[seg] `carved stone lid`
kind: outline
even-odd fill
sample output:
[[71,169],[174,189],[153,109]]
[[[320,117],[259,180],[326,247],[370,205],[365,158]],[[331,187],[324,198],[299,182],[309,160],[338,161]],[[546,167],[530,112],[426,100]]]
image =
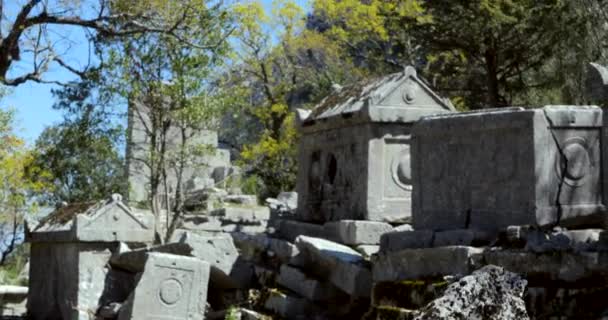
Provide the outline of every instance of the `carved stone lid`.
[[122,197],[115,193],[111,198],[104,201],[67,204],[60,205],[57,209],[43,219],[35,226],[26,225],[26,239],[31,242],[113,242],[117,241],[130,242],[150,242],[154,240],[154,216],[149,212],[130,208],[122,202]]
[[339,121],[345,119],[357,118],[373,122],[413,122],[425,115],[455,111],[449,99],[443,98],[433,92],[425,81],[418,77],[414,68],[408,65],[403,72],[363,81],[353,85],[344,87],[335,86],[334,92],[328,96],[309,112],[298,111],[298,122],[304,127],[325,121]]

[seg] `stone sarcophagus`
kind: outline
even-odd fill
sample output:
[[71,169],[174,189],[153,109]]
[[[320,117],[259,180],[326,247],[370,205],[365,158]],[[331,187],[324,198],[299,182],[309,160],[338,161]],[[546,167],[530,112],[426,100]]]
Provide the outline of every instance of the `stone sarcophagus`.
[[299,163],[297,184],[298,200],[298,215],[301,220],[322,222],[347,219],[398,222],[408,221],[410,216],[411,196],[410,143],[410,128],[422,116],[455,111],[449,100],[439,97],[418,77],[413,67],[407,67],[404,71],[348,87],[339,87],[311,111],[298,110],[298,122],[301,135],[299,146]]
[[119,242],[130,244],[152,243],[154,239],[154,217],[152,213],[134,210],[124,204],[120,195],[113,195],[111,199],[98,202],[80,203],[61,206],[34,226],[26,225],[26,240],[31,243],[31,249],[28,302],[27,303],[28,315],[30,319],[88,319],[95,314],[101,298],[108,285],[107,276],[109,272],[108,264],[111,256],[118,246]]
[[602,225],[605,216],[608,187],[603,184],[607,177],[601,161],[606,158],[606,139],[601,108],[582,106],[548,106],[540,109],[509,108],[422,118],[413,128],[412,166],[413,178],[413,222],[415,229],[431,229],[438,230],[467,228],[486,230],[496,230],[511,225],[563,226],[572,227]]

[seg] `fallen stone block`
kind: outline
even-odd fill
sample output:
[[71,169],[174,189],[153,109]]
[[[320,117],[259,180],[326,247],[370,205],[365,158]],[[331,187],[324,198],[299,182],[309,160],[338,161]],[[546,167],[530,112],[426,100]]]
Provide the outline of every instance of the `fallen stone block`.
[[293,242],[298,236],[303,235],[311,237],[325,238],[326,236],[325,231],[322,225],[315,224],[302,222],[293,220],[276,220],[276,234],[281,238]]
[[371,273],[367,266],[365,261],[361,254],[346,246],[323,239],[304,236],[298,236],[295,243],[301,253],[292,259],[291,264],[301,267],[305,270],[310,272],[321,279],[325,279],[329,281],[334,285],[351,296],[356,297],[369,297],[371,289]]
[[218,209],[211,211],[210,216],[219,217],[221,221],[225,222],[227,221],[235,223],[252,223],[264,220],[268,220],[270,217],[270,213],[269,208],[260,206],[244,206],[242,207],[226,207]]
[[594,251],[598,249],[600,234],[604,231],[600,229],[587,229],[583,230],[572,230],[558,231],[549,233],[545,233],[541,231],[528,232],[526,236],[526,242],[525,249],[537,253],[541,253],[555,251]]
[[195,258],[159,253],[149,253],[149,257],[140,279],[134,291],[120,309],[118,320],[125,320],[176,319],[204,320],[205,312],[210,269],[209,263]]
[[310,315],[316,313],[316,308],[305,299],[285,294],[275,289],[271,289],[264,303],[264,308],[286,319],[311,319]]
[[401,224],[403,225],[399,225],[395,227],[394,227],[393,231],[395,232],[406,231],[412,231],[414,230],[412,226],[409,224]]
[[325,234],[331,239],[334,239],[338,242],[348,245],[354,245],[367,244],[376,245],[380,243],[380,239],[383,234],[393,231],[393,227],[389,223],[370,221],[343,220],[339,221],[324,223]]
[[184,243],[189,245],[193,248],[192,255],[197,258],[209,262],[211,266],[211,282],[219,287],[224,287],[228,288],[238,286],[230,277],[234,265],[237,260],[239,255],[231,237],[227,235],[212,237],[205,237],[194,234],[185,230],[176,230],[172,238],[171,242]]
[[419,249],[408,249],[392,252],[381,252],[372,257],[373,282],[390,281],[413,280],[417,279],[439,277],[450,275],[466,275],[471,273],[478,264],[475,260],[482,258],[483,249],[470,247],[458,246],[452,247],[443,247]]
[[483,255],[485,264],[490,264],[500,266],[512,272],[524,275],[531,282],[542,281],[555,281],[572,285],[583,286],[591,284],[596,285],[608,283],[608,256],[600,252],[573,252],[565,251],[549,252],[540,254],[522,250],[486,250]]
[[432,247],[434,238],[434,232],[429,230],[423,230],[419,231],[410,231],[392,232],[386,233],[381,236],[380,247],[381,251],[391,252],[398,251],[405,249],[411,249],[428,248]]
[[21,286],[5,285],[0,285],[0,318],[13,319],[12,317],[20,317],[15,319],[21,319],[20,316],[24,316],[27,310],[26,307],[28,291],[28,287]]
[[374,254],[375,254],[380,251],[380,246],[378,245],[358,245],[355,249],[365,257],[370,257]]
[[187,256],[191,255],[193,249],[188,243],[168,243],[168,244],[147,248],[138,249],[119,253],[112,256],[109,263],[114,267],[133,272],[140,272],[143,270],[149,253],[153,252],[164,253]]
[[294,256],[298,254],[298,250],[296,246],[287,241],[279,239],[274,239],[262,234],[256,235],[252,235],[240,233],[233,233],[232,236],[236,246],[240,251],[242,256],[247,259],[259,262],[269,259],[276,259],[281,263],[288,263]]
[[514,319],[529,319],[523,297],[527,282],[518,275],[507,271],[502,268],[494,266],[487,266],[475,271],[470,275],[464,277],[448,286],[443,295],[423,308],[415,319],[419,320],[444,319],[486,319],[491,320]]
[[278,284],[311,301],[332,301],[344,296],[342,292],[329,283],[323,282],[309,277],[296,268],[286,265],[281,265],[279,276],[277,279]]

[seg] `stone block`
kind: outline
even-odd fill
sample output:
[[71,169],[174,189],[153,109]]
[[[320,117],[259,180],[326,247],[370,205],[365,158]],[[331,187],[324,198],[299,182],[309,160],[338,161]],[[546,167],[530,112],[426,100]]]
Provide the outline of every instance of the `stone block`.
[[175,231],[171,242],[184,243],[189,245],[193,248],[192,255],[195,257],[208,262],[211,266],[211,282],[220,287],[233,287],[237,285],[230,277],[231,273],[239,255],[231,237],[227,235],[212,237],[205,237],[194,234],[185,230],[177,230]]
[[293,259],[291,264],[296,265],[322,279],[330,281],[335,286],[353,297],[369,297],[371,289],[371,273],[367,266],[365,261],[361,254],[346,246],[323,239],[304,236],[300,236],[296,239],[295,243],[301,253]]
[[31,244],[30,277],[27,305],[29,316],[35,319],[86,319],[97,311],[98,304],[104,293],[107,275],[109,271],[108,264],[115,244],[101,243],[43,243],[35,242]]
[[236,223],[249,223],[256,222],[264,220],[268,220],[270,217],[270,213],[269,208],[260,206],[245,206],[241,207],[226,207],[214,210],[209,214],[212,216],[219,217],[221,221],[226,222],[226,221]]
[[350,245],[354,245],[367,244],[376,245],[380,243],[380,237],[385,233],[391,232],[393,228],[390,224],[382,222],[368,221],[344,220],[325,223],[324,227],[327,237],[343,244]]
[[143,248],[114,254],[110,260],[110,264],[114,267],[133,272],[141,272],[144,268],[146,261],[148,257],[148,253],[153,252],[165,253],[186,256],[190,256],[193,250],[193,249],[188,243],[168,243],[168,244],[147,248]]
[[582,230],[562,230],[549,233],[546,233],[539,230],[535,230],[527,233],[525,249],[532,252],[539,253],[558,251],[593,251],[597,250],[599,246],[600,234],[603,232],[602,229],[584,229]]
[[608,256],[600,252],[573,252],[565,251],[538,253],[520,250],[486,250],[483,255],[485,264],[491,264],[503,267],[509,271],[524,275],[532,283],[546,283],[546,281],[554,281],[582,287],[592,285],[596,286],[608,283]]
[[539,109],[507,108],[466,113],[425,117],[414,125],[412,155],[413,191],[412,200],[414,229],[448,230],[458,229],[499,230],[511,225],[554,226],[575,227],[603,226],[607,211],[608,187],[603,184],[608,180],[608,170],[603,169],[602,154],[608,151],[601,108],[586,106],[547,106]]
[[483,250],[478,248],[459,246],[452,247],[443,247],[420,249],[409,249],[393,252],[381,252],[372,257],[373,282],[390,281],[413,280],[426,278],[441,277],[451,275],[466,275],[473,271],[475,266],[479,263],[475,261],[482,258]]
[[290,241],[294,241],[299,235],[304,235],[312,237],[325,238],[326,236],[325,231],[322,225],[315,224],[302,222],[293,220],[276,220],[276,232],[279,237],[286,240]]
[[12,319],[11,317],[15,317],[14,319],[18,319],[26,314],[26,306],[28,291],[28,287],[7,285],[0,285],[0,318]]
[[283,293],[277,290],[271,289],[264,303],[264,308],[286,319],[310,319],[311,313],[316,313],[316,308],[309,302],[305,299]]
[[210,273],[210,264],[197,258],[179,256],[161,253],[150,253],[144,270],[135,290],[120,309],[118,320],[138,320],[163,319],[204,320],[207,297],[207,289]]
[[344,295],[343,293],[332,285],[326,282],[322,282],[316,279],[309,277],[301,271],[296,268],[286,265],[281,265],[280,272],[277,281],[278,284],[311,301],[324,301],[328,302],[336,299]]
[[489,245],[498,239],[498,234],[495,232],[490,232],[481,230],[463,229],[454,229],[456,230],[439,231],[435,233],[433,244],[434,247],[449,246],[476,246],[476,247]]
[[380,251],[380,246],[378,245],[358,245],[355,249],[365,257],[370,257],[374,254],[375,254]]
[[380,245],[380,250],[389,252],[398,251],[405,249],[410,249],[429,248],[433,246],[434,232],[429,230],[423,230],[419,231],[410,231],[390,232],[382,235]]
[[426,83],[417,76],[413,67],[407,67],[404,72],[389,75],[354,85],[348,88],[338,89],[316,106],[312,112],[297,112],[299,128],[302,133],[298,147],[298,173],[296,189],[299,195],[298,204],[298,217],[306,221],[322,222],[342,220],[367,220],[393,223],[406,222],[410,219],[411,195],[412,191],[410,161],[411,125],[424,115],[451,112],[455,109],[448,100],[440,97],[430,89]]
[[298,250],[296,246],[287,241],[279,239],[274,239],[262,234],[256,235],[251,235],[240,233],[233,233],[232,236],[234,240],[236,247],[240,250],[241,256],[247,259],[258,262],[268,259],[276,259],[281,263],[288,263],[292,258],[298,254]]

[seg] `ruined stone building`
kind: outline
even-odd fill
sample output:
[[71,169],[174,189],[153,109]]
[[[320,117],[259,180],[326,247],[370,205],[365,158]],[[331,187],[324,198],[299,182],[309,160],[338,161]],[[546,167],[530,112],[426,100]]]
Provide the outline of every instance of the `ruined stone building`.
[[403,72],[390,75],[342,88],[338,88],[311,111],[299,111],[299,127],[302,137],[299,145],[297,191],[300,196],[298,207],[300,218],[310,221],[326,221],[346,219],[398,222],[406,221],[410,218],[411,186],[410,149],[412,124],[422,116],[455,111],[450,102],[434,93],[424,81],[418,77],[414,68],[408,66]]
[[[187,161],[183,170],[182,182],[183,192],[187,192],[212,186],[217,182],[222,181],[232,169],[230,162],[230,155],[229,151],[218,147],[218,135],[216,131],[208,130],[197,130],[189,128],[183,131],[176,124],[168,129],[166,142],[167,154],[174,157],[182,144],[189,148],[204,148],[209,149],[205,154]],[[150,157],[151,138],[153,131],[151,120],[151,110],[146,104],[145,99],[133,99],[129,102],[128,123],[127,154],[127,172],[129,185],[128,200],[132,203],[146,202],[149,198],[150,186]],[[177,186],[178,166],[173,164],[167,171],[167,185],[162,185],[163,190],[162,194],[170,194],[176,190]]]

